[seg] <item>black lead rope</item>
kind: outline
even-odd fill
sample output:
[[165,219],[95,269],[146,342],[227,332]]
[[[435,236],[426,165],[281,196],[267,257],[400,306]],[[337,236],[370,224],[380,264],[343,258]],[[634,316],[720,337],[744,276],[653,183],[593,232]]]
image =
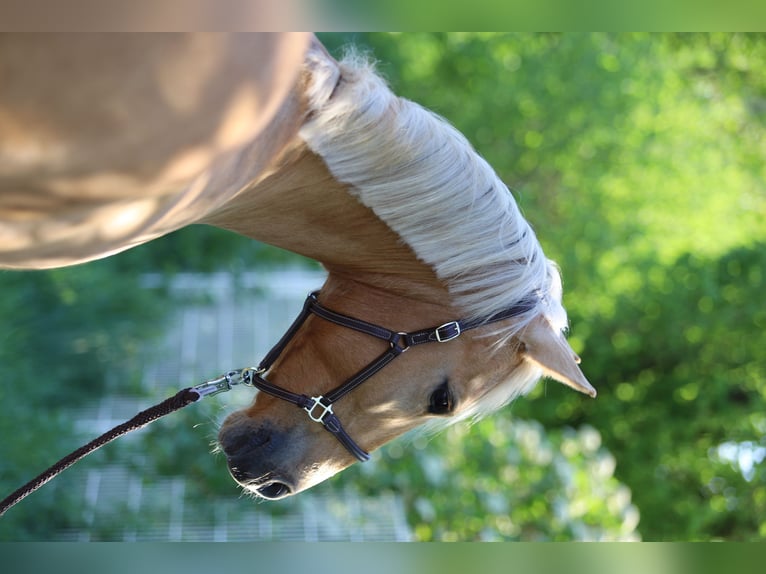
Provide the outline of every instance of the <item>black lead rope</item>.
[[139,429],[160,418],[193,403],[206,396],[211,396],[231,389],[233,385],[242,383],[241,374],[248,369],[243,369],[238,371],[231,371],[220,377],[193,387],[186,388],[156,405],[140,412],[128,421],[113,428],[60,460],[48,469],[12,493],[0,502],[0,517],[4,514],[7,510],[22,500],[68,468],[89,454],[110,442],[134,430]]
[[0,517],[4,514],[7,510],[41,487],[53,478],[95,450],[121,436],[146,425],[161,417],[198,400],[202,396],[190,388],[186,388],[157,405],[139,413],[128,421],[113,428],[92,441],[63,458],[47,470],[17,490],[0,502]]
[[[320,423],[353,455],[360,461],[367,461],[371,456],[349,436],[332,410],[333,404],[381,370],[393,360],[414,346],[430,342],[444,343],[455,339],[464,331],[526,313],[535,307],[536,301],[526,300],[484,320],[448,322],[438,327],[408,333],[392,331],[379,326],[332,311],[318,303],[318,291],[308,295],[300,314],[280,340],[268,353],[258,367],[230,371],[220,377],[193,387],[185,388],[173,396],[150,408],[139,413],[128,421],[115,427],[62,459],[0,502],[0,515],[87,455],[119,437],[199,400],[231,389],[234,385],[243,384],[255,387],[261,391],[294,404],[306,411],[311,420]],[[325,395],[310,397],[292,392],[272,384],[263,377],[311,314],[341,326],[387,341],[390,348],[355,375]]]

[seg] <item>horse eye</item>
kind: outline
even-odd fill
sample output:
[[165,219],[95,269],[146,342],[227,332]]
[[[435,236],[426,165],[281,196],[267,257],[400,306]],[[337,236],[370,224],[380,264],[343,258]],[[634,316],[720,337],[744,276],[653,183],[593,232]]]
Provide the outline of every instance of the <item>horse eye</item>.
[[449,414],[453,409],[453,397],[447,381],[446,381],[430,394],[428,411],[432,414],[441,415]]

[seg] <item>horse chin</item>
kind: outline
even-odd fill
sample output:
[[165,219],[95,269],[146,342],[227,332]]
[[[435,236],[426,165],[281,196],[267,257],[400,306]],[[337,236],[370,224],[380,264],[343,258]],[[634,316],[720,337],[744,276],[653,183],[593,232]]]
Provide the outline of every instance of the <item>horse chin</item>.
[[281,500],[304,491],[332,476],[334,472],[317,473],[313,474],[310,478],[299,481],[295,481],[290,479],[283,474],[269,473],[260,479],[256,480],[241,480],[237,475],[235,470],[230,467],[230,471],[235,481],[252,494],[261,499],[271,501]]

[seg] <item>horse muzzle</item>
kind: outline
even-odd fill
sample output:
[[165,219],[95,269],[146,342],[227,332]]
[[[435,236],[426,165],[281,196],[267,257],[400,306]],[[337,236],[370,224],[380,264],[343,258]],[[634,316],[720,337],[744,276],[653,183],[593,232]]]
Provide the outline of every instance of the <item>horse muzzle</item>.
[[277,464],[280,454],[287,442],[286,433],[266,427],[253,428],[249,425],[241,424],[223,428],[219,434],[219,443],[226,456],[229,472],[236,482],[250,491],[267,500],[277,500],[294,494],[296,490],[295,482],[290,475],[279,468],[283,465]]

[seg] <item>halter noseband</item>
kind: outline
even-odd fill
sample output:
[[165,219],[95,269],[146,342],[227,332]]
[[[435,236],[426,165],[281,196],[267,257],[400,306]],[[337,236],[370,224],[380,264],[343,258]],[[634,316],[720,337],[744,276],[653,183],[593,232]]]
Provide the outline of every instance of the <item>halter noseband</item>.
[[[346,432],[332,409],[333,404],[381,370],[394,359],[414,346],[431,342],[446,343],[458,337],[462,332],[488,324],[517,316],[529,311],[535,307],[537,301],[525,300],[484,320],[462,321],[451,321],[437,327],[411,332],[395,332],[379,326],[332,311],[318,303],[318,292],[313,292],[307,298],[299,315],[276,345],[270,351],[256,368],[246,368],[241,371],[242,382],[268,394],[296,405],[306,411],[310,419],[321,424],[340,441],[347,450],[362,462],[369,460],[370,455],[355,442]],[[389,342],[389,349],[356,374],[327,394],[311,397],[286,390],[267,381],[264,376],[306,320],[312,314],[333,323]]]

